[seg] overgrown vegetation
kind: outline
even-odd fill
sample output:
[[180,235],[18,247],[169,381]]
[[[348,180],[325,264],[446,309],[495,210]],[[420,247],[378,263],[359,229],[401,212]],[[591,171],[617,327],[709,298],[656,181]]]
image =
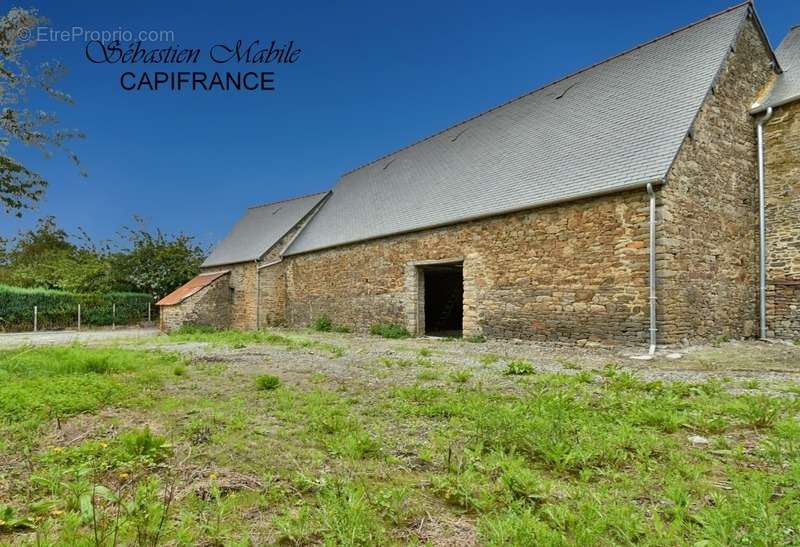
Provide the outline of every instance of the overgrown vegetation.
[[[701,383],[643,381],[624,367],[610,363],[604,368],[542,372],[524,378],[505,374],[505,367],[432,362],[414,348],[401,349],[400,343],[379,342],[404,355],[386,355],[379,361],[355,358],[337,371],[330,368],[303,377],[302,371],[284,367],[279,388],[261,392],[260,383],[277,386],[268,361],[258,365],[249,352],[246,366],[199,358],[190,365],[171,354],[81,347],[25,349],[0,354],[0,460],[14,481],[0,480],[0,541],[14,544],[384,544],[477,543],[490,545],[782,545],[800,543],[800,402],[791,395],[737,394],[740,382],[716,379]],[[235,336],[231,333],[193,331],[191,342]],[[174,376],[175,366],[191,367],[191,376]],[[376,383],[375,371],[388,375]]]
[[328,315],[323,314],[311,323],[310,328],[319,332],[329,332],[348,333],[352,330],[347,325],[335,324]]
[[130,292],[145,293],[157,298],[164,296],[196,275],[205,252],[190,236],[183,234],[166,234],[157,229],[148,228],[141,219],[136,218],[133,227],[123,227],[115,241],[95,242],[84,232],[71,236],[57,225],[54,217],[42,217],[33,230],[23,230],[11,241],[0,240],[0,283],[16,287],[52,289],[78,293],[105,294],[115,292]]
[[380,323],[370,326],[370,334],[381,336],[385,338],[394,339],[408,338],[410,334],[405,326],[391,323]]
[[4,425],[6,435],[0,436],[0,450],[10,439],[8,433],[25,435],[34,433],[42,422],[53,420],[58,424],[70,417],[83,412],[90,412],[111,404],[121,404],[133,400],[159,385],[163,376],[182,359],[174,355],[157,352],[133,351],[114,349],[89,349],[79,346],[10,350],[0,351],[0,419]]

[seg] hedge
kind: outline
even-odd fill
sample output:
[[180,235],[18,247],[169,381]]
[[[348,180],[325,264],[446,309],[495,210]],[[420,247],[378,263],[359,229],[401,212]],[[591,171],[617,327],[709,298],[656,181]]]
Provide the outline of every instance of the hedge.
[[81,325],[96,326],[111,325],[113,318],[113,304],[116,304],[116,324],[133,324],[147,319],[147,307],[152,298],[148,294],[132,293],[82,294],[56,290],[32,288],[22,288],[0,285],[0,331],[28,331],[33,329],[33,307],[38,306],[38,329],[71,328],[77,326],[77,306],[81,304]]

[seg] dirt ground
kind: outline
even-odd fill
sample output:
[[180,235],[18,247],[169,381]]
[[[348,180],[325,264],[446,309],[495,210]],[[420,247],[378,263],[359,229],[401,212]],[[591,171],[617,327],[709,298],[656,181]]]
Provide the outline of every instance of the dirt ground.
[[[114,330],[76,331],[0,334],[0,348],[27,345],[52,345],[78,343],[90,345],[114,345],[158,348],[177,351],[210,362],[217,361],[248,366],[270,363],[269,369],[277,369],[285,375],[300,378],[323,374],[333,379],[382,384],[389,376],[378,372],[362,378],[364,368],[374,369],[381,358],[386,366],[397,365],[408,374],[392,374],[392,382],[412,380],[431,362],[443,372],[466,368],[479,381],[483,375],[497,383],[497,370],[516,358],[531,362],[538,372],[560,372],[571,374],[587,369],[598,369],[610,364],[629,370],[645,380],[701,382],[714,378],[725,380],[734,385],[739,381],[742,390],[768,390],[770,385],[793,384],[800,381],[800,345],[787,341],[730,341],[713,344],[659,349],[654,358],[647,358],[646,348],[620,347],[578,347],[573,345],[537,343],[518,340],[491,340],[475,343],[462,340],[425,337],[396,340],[353,334],[320,333],[308,330],[271,329],[276,333],[301,337],[334,345],[342,349],[342,356],[334,356],[321,349],[289,350],[277,345],[255,344],[240,349],[193,342],[173,343],[156,329],[142,328],[127,328]],[[259,372],[262,367],[254,366],[252,374]],[[420,352],[430,354],[420,360]]]
[[[613,366],[629,371],[646,380],[701,382],[716,379],[723,380],[731,391],[769,391],[774,389],[796,391],[800,378],[800,346],[789,342],[733,341],[710,345],[661,349],[653,359],[643,360],[646,351],[635,348],[583,348],[570,345],[541,344],[524,341],[492,340],[476,343],[461,340],[432,338],[387,339],[371,336],[274,329],[277,333],[309,339],[342,348],[341,357],[323,349],[313,348],[288,350],[280,346],[260,344],[239,348],[215,346],[205,343],[169,343],[166,336],[137,340],[134,344],[176,351],[204,361],[239,365],[243,374],[258,374],[267,369],[292,380],[313,382],[321,375],[334,382],[373,385],[413,383],[421,371],[429,369],[443,375],[464,371],[472,374],[474,381],[496,384],[505,380],[497,372],[516,359],[529,361],[537,372],[556,372],[575,374],[581,371]],[[508,379],[509,387],[516,384]]]

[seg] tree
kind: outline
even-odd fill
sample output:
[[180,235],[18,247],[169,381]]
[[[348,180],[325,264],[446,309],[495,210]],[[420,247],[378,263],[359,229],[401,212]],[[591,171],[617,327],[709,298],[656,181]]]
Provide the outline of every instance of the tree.
[[84,239],[83,246],[74,245],[69,239],[68,233],[59,227],[54,217],[47,216],[40,219],[33,229],[20,232],[11,242],[10,248],[4,252],[0,266],[0,282],[15,286],[59,289],[77,292],[107,292],[115,289],[119,282],[113,278],[113,271],[106,256],[97,250],[88,239]]
[[130,246],[130,251],[117,255],[115,268],[137,291],[152,294],[156,298],[161,298],[196,275],[206,251],[194,242],[194,237],[184,234],[167,235],[157,228],[154,232],[149,231],[141,218],[135,216],[136,226],[123,228],[123,238],[127,240]]
[[54,88],[58,79],[64,75],[66,69],[58,62],[43,63],[33,70],[23,58],[23,52],[36,43],[29,39],[36,27],[47,21],[34,10],[13,8],[4,16],[0,17],[0,200],[7,214],[12,214],[19,217],[24,209],[32,209],[42,197],[47,186],[47,181],[9,155],[8,150],[10,144],[14,142],[39,149],[46,157],[50,157],[55,149],[62,149],[75,164],[79,165],[78,157],[66,147],[66,142],[71,139],[84,137],[78,130],[59,129],[59,121],[54,113],[26,108],[30,90],[41,90],[47,97],[69,104],[73,102],[70,96]]
[[32,230],[21,231],[12,241],[0,240],[0,283],[20,287],[42,287],[84,293],[104,293],[120,291],[144,292],[157,297],[164,296],[196,275],[206,251],[194,242],[194,238],[184,234],[168,235],[157,229],[151,232],[140,218],[135,217],[135,227],[123,227],[118,243],[106,242],[96,245],[84,231],[72,236],[59,227],[54,217],[47,216],[40,219]]

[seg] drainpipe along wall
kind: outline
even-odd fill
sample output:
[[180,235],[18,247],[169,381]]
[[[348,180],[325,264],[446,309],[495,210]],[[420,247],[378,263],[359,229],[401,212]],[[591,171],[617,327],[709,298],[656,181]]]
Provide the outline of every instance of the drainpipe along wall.
[[765,156],[764,127],[773,115],[773,107],[768,107],[763,117],[762,116],[757,122],[759,197],[759,305],[760,337],[763,341],[767,338],[766,318],[766,236],[765,213]]

